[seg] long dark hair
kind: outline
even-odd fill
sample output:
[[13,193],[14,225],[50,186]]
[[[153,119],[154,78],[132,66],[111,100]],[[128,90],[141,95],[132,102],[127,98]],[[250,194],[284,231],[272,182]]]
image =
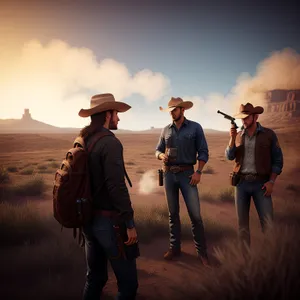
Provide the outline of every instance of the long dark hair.
[[[106,120],[106,111],[92,115],[91,117],[91,121],[90,124],[81,129],[79,135],[85,139],[83,140],[85,140],[98,131],[101,130]],[[108,111],[111,113],[112,113],[112,111]]]

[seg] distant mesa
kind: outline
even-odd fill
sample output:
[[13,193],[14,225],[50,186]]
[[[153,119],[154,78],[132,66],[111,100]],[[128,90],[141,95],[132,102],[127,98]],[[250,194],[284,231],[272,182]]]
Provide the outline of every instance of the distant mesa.
[[78,129],[74,128],[62,128],[53,126],[33,119],[28,108],[25,108],[21,119],[8,119],[0,120],[0,133],[52,133],[73,132],[78,131]]
[[300,115],[300,90],[293,90],[275,89],[277,90],[272,90],[267,92],[265,97],[266,103],[265,112],[268,113],[285,113],[287,117],[293,118],[294,117],[299,117]]

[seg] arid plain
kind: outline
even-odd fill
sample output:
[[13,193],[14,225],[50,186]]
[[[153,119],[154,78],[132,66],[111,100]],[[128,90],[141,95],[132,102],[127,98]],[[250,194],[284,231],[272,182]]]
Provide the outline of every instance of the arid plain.
[[[287,130],[282,129],[277,132],[284,155],[284,171],[277,179],[273,194],[275,215],[274,231],[267,236],[261,234],[257,215],[252,202],[251,207],[251,233],[253,242],[250,255],[246,258],[239,253],[236,241],[236,227],[237,223],[234,204],[233,189],[229,184],[228,175],[234,163],[225,159],[224,152],[230,134],[219,132],[206,134],[210,154],[210,158],[199,185],[202,214],[206,231],[210,257],[213,263],[212,270],[203,267],[197,259],[190,231],[190,223],[182,197],[180,196],[181,206],[183,245],[184,254],[180,259],[170,262],[163,261],[163,255],[168,247],[168,217],[163,188],[158,186],[157,170],[162,164],[155,158],[154,153],[159,134],[116,134],[124,146],[124,156],[126,168],[133,184],[132,189],[128,186],[136,216],[138,233],[140,237],[141,256],[138,260],[139,286],[138,299],[247,299],[245,295],[252,299],[257,295],[269,295],[271,299],[278,299],[285,294],[287,299],[296,299],[291,296],[299,292],[298,280],[300,260],[297,253],[300,245],[298,231],[300,223],[300,158],[300,137],[298,128]],[[83,249],[74,241],[71,230],[65,229],[61,232],[60,227],[52,215],[52,187],[54,174],[66,152],[71,146],[76,134],[0,134],[1,191],[0,216],[0,279],[1,299],[80,299],[85,279],[85,263]],[[118,289],[111,269],[109,279],[104,292],[106,299],[112,299]]]

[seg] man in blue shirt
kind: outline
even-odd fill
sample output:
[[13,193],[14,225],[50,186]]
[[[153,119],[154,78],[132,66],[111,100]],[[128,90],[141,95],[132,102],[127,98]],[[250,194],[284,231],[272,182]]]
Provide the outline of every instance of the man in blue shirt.
[[241,131],[237,132],[236,128],[231,128],[230,134],[231,138],[225,152],[226,156],[228,160],[235,160],[235,164],[233,168],[233,172],[238,180],[232,185],[236,186],[236,208],[238,220],[238,229],[240,241],[244,244],[250,246],[249,213],[251,196],[252,197],[260,220],[262,231],[264,232],[268,224],[270,225],[273,220],[273,212],[272,195],[273,189],[277,176],[281,174],[283,166],[283,154],[276,135],[274,131],[261,125],[257,120],[259,115],[263,113],[264,109],[260,106],[255,107],[250,103],[240,105],[240,112],[234,117],[237,119],[242,119],[243,126]]
[[[189,101],[184,101],[180,98],[172,98],[168,103],[168,108],[164,109],[160,106],[160,110],[170,112],[173,122],[165,127],[162,131],[156,148],[155,157],[163,161],[165,191],[169,212],[170,244],[169,250],[165,253],[164,258],[170,260],[181,254],[181,240],[180,236],[181,228],[179,212],[179,190],[181,191],[192,223],[192,230],[195,246],[199,257],[205,266],[209,266],[204,228],[200,212],[200,203],[197,185],[200,181],[203,168],[208,161],[209,155],[206,139],[201,125],[185,118],[184,111],[192,107],[193,103]],[[194,166],[198,160],[198,164],[195,172]]]

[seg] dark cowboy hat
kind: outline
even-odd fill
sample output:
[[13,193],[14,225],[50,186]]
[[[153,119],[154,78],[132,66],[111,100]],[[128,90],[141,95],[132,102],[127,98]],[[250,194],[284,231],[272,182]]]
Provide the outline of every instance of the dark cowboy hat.
[[245,104],[246,105],[241,104],[239,109],[239,113],[234,116],[235,119],[242,119],[247,117],[250,115],[257,114],[261,114],[264,112],[264,108],[260,106],[257,106],[255,107],[250,103],[249,102]]

